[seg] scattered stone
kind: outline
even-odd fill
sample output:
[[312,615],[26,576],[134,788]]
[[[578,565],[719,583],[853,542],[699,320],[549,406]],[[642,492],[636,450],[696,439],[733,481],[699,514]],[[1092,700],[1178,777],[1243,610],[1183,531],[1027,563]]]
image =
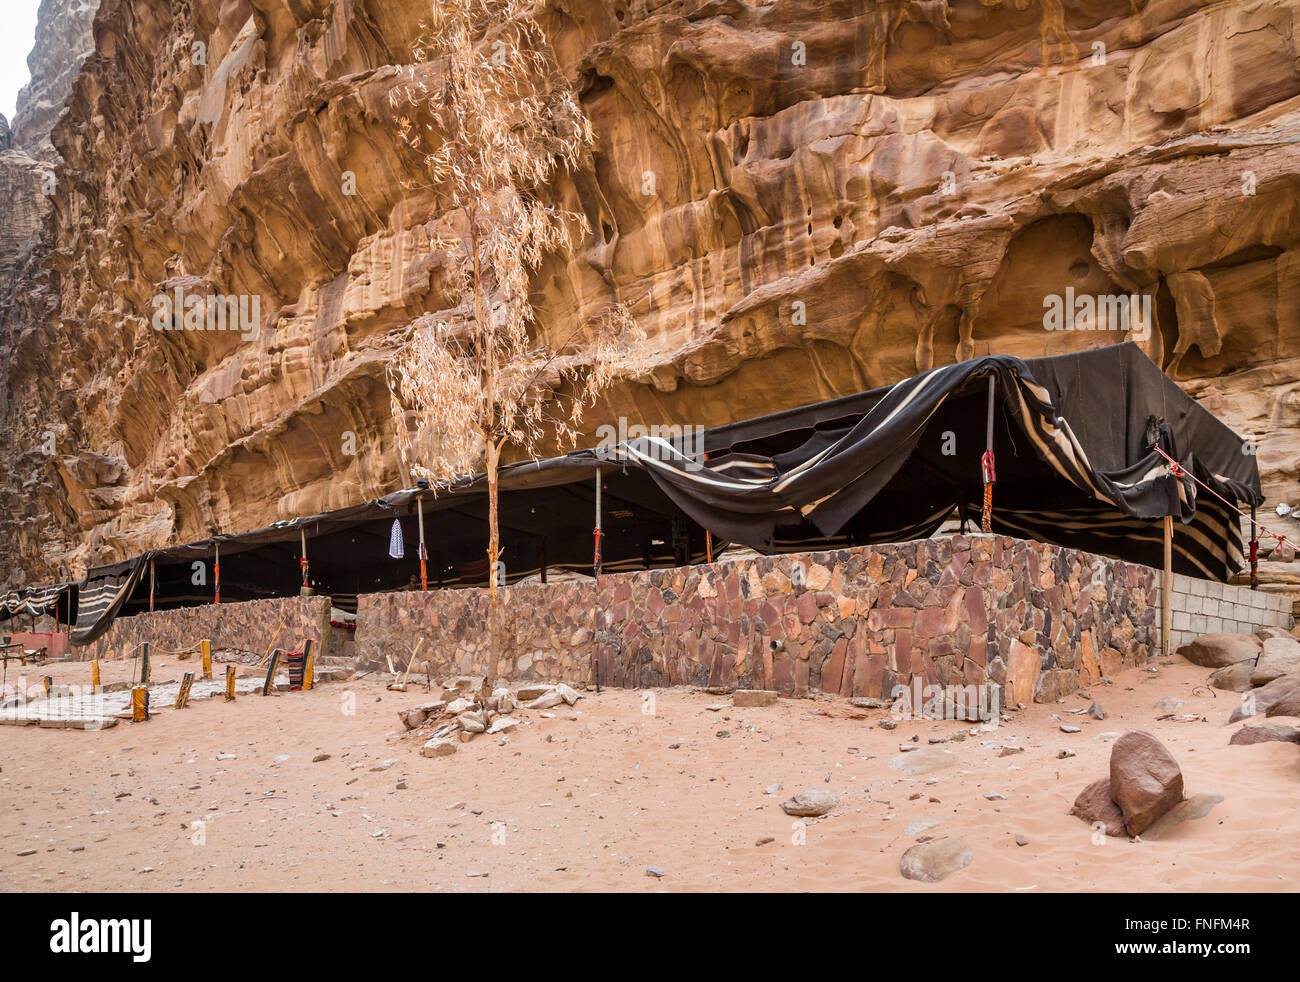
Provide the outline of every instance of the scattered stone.
[[780,783],[775,783],[765,788],[765,794],[772,795],[779,793],[782,787]]
[[487,728],[487,723],[483,714],[472,711],[467,711],[460,714],[458,718],[461,728],[469,733],[483,733]]
[[1105,719],[1106,715],[1105,711],[1099,702],[1093,701],[1087,709],[1087,715],[1092,718],[1100,721]]
[[661,878],[667,875],[667,870],[654,866],[648,866],[645,871],[647,876],[657,878]]
[[833,809],[838,804],[838,797],[833,793],[825,790],[815,789],[811,789],[800,792],[790,799],[782,803],[781,807],[787,814],[797,817],[812,817],[824,815]]
[[435,757],[446,756],[455,753],[458,748],[456,744],[453,740],[441,738],[434,738],[424,744],[422,751],[424,757]]
[[1110,759],[1110,796],[1123,813],[1126,828],[1130,835],[1139,835],[1183,799],[1183,776],[1176,760],[1157,738],[1144,731],[1130,731],[1115,742]]
[[1029,845],[1029,839],[1022,834],[1018,834],[1015,838],[1016,845],[1022,847]]
[[563,683],[559,683],[555,686],[555,690],[561,697],[566,704],[571,706],[575,704],[578,699],[581,698],[581,694],[569,686]]
[[82,845],[78,845],[76,846],[71,846],[68,851],[73,853],[84,852],[86,848]]
[[520,721],[514,717],[504,716],[499,716],[486,731],[490,735],[494,735],[498,733],[508,732],[520,725]]
[[1300,717],[1300,685],[1295,685],[1285,693],[1266,710],[1266,717],[1282,716],[1291,717]]
[[852,697],[849,701],[851,705],[857,708],[872,709],[886,709],[891,705],[888,701],[872,697]]
[[988,800],[993,801],[1006,800],[1005,795],[999,792],[989,792],[984,794],[984,797]]
[[1081,732],[1081,728],[1069,725],[1060,725],[1059,730],[1064,733],[1072,734]]
[[543,710],[550,709],[564,702],[563,696],[557,691],[552,689],[541,696],[525,704],[524,708],[535,710]]
[[1253,634],[1206,634],[1178,648],[1176,652],[1192,663],[1201,667],[1218,669],[1243,661],[1252,661],[1260,656],[1262,645],[1261,640]]
[[1110,778],[1100,778],[1089,785],[1077,796],[1069,814],[1078,817],[1091,826],[1099,823],[1104,827],[1106,835],[1116,837],[1125,835],[1125,830],[1123,813],[1110,796]]
[[1264,640],[1261,654],[1252,673],[1252,685],[1261,686],[1300,669],[1300,641],[1290,637],[1275,637]]
[[889,760],[889,766],[896,771],[911,776],[921,775],[955,766],[960,763],[960,757],[948,750],[936,747],[923,746],[907,753],[901,753]]
[[388,758],[377,763],[370,768],[371,772],[385,771],[398,762],[398,758]]
[[464,698],[456,698],[447,704],[446,708],[448,713],[452,715],[458,715],[474,708],[475,703],[468,699]]
[[729,730],[723,729],[716,732],[715,735],[718,738],[729,738],[731,734]]
[[725,703],[713,703],[715,704],[710,704],[705,707],[706,711],[713,712],[720,712],[731,707]]
[[1068,759],[1076,756],[1076,752],[1074,750],[1067,748],[1062,748],[1058,750],[1057,759]]
[[880,721],[877,725],[881,728],[887,730],[895,730],[898,726],[898,721],[891,718],[887,718]]
[[760,847],[771,843],[776,840],[771,836],[758,839],[755,843],[755,845]]
[[331,759],[331,755],[327,753],[320,753],[312,758],[312,763],[322,762]]
[[1279,723],[1265,723],[1258,725],[1252,725],[1248,724],[1233,734],[1228,745],[1251,745],[1266,742],[1286,742],[1300,744],[1300,730],[1295,727]]
[[1285,675],[1243,695],[1242,701],[1234,710],[1228,720],[1229,724],[1267,712],[1280,699],[1294,688],[1300,685],[1300,675]]
[[516,692],[516,699],[521,703],[531,702],[543,696],[552,691],[554,687],[548,684],[526,684],[518,688]]
[[755,708],[764,707],[776,704],[778,697],[778,692],[770,690],[756,690],[738,689],[733,694],[733,706],[740,708]]
[[1005,757],[1018,754],[1023,753],[1025,748],[1017,746],[1003,746],[999,754],[999,757]]
[[1236,692],[1244,692],[1249,690],[1253,687],[1252,678],[1254,670],[1254,663],[1250,661],[1244,661],[1216,670],[1210,677],[1209,682],[1212,687],[1222,690]]
[[17,856],[21,857],[25,857],[33,855],[37,853],[37,850],[33,848],[29,848],[18,852]]
[[906,878],[928,883],[938,883],[953,873],[966,867],[973,861],[973,854],[963,839],[943,837],[913,846],[904,853],[900,861],[900,873]]

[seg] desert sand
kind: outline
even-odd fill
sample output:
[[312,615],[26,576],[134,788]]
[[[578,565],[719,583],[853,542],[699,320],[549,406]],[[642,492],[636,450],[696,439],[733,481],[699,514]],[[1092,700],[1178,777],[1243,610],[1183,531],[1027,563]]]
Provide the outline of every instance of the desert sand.
[[[307,692],[206,700],[99,732],[0,726],[0,889],[7,891],[938,891],[1290,891],[1300,880],[1299,752],[1294,744],[1227,745],[1235,726],[1223,725],[1239,697],[1203,687],[1208,672],[1174,657],[1051,705],[1031,705],[988,733],[971,723],[904,719],[894,731],[879,727],[888,710],[859,710],[840,698],[783,699],[769,708],[736,709],[729,698],[689,689],[585,691],[575,707],[517,712],[525,722],[504,743],[481,735],[446,758],[421,757],[422,736],[403,730],[397,712],[437,697],[413,682],[406,693],[389,691],[379,676],[325,684]],[[1157,735],[1180,761],[1188,795],[1211,791],[1224,797],[1205,817],[1176,824],[1154,837],[1100,839],[1068,810],[1081,788],[1106,773],[1113,738],[1133,728]],[[973,863],[934,886],[903,879],[898,870],[903,851],[925,836],[962,836],[973,853]],[[890,767],[901,745],[934,739],[958,758],[954,766],[912,778]],[[804,788],[831,790],[840,802],[830,814],[798,826],[779,804]],[[65,663],[27,673],[79,685],[89,681],[88,664]],[[1205,721],[1157,720],[1156,701],[1172,695]],[[156,663],[154,680],[178,678],[193,662]],[[129,663],[105,663],[104,682],[128,677]],[[1096,699],[1108,714],[1100,722],[1078,712]],[[1024,752],[1001,756],[1004,744],[1024,746]]]

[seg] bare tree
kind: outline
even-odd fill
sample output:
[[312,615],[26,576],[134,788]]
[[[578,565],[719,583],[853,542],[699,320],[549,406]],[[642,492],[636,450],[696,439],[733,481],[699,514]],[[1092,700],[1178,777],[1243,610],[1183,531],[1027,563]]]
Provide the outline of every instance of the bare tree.
[[414,321],[404,346],[390,366],[388,379],[399,452],[412,475],[436,483],[485,467],[489,500],[489,662],[484,683],[485,698],[495,683],[499,666],[499,579],[498,470],[507,443],[535,458],[544,439],[573,444],[584,412],[615,379],[645,371],[644,338],[624,305],[612,302],[594,317],[580,319],[563,343],[544,343],[530,298],[530,278],[548,256],[568,253],[589,229],[585,217],[546,199],[546,190],[560,171],[573,171],[593,144],[593,131],[567,79],[559,71],[531,3],[524,0],[433,0],[431,17],[414,47],[409,83],[393,93],[405,142],[421,154],[447,228],[433,244],[451,270],[452,311]]

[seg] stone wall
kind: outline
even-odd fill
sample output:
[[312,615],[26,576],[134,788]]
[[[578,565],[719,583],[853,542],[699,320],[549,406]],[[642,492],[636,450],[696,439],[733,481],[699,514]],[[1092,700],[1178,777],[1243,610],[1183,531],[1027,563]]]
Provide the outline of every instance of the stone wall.
[[[955,536],[900,544],[603,576],[600,583],[529,584],[503,588],[502,676],[591,682],[598,666],[600,682],[623,687],[685,684],[776,689],[789,696],[820,690],[852,696],[885,696],[917,676],[925,685],[985,684],[1004,686],[1003,703],[1051,700],[1106,675],[1146,663],[1158,648],[1157,572],[1145,567],[1068,549],[1000,536]],[[487,651],[486,590],[454,590],[363,595],[359,600],[357,647],[360,665],[377,666],[388,653],[400,667],[417,638],[425,635],[434,676],[483,673]]]
[[118,618],[100,639],[77,650],[81,659],[127,657],[141,641],[149,641],[153,650],[160,652],[188,649],[202,639],[211,640],[214,651],[231,651],[264,655],[274,637],[279,648],[296,648],[301,638],[312,638],[325,645],[324,654],[328,654],[333,633],[328,623],[329,598],[317,596],[280,598],[246,602],[189,607]]

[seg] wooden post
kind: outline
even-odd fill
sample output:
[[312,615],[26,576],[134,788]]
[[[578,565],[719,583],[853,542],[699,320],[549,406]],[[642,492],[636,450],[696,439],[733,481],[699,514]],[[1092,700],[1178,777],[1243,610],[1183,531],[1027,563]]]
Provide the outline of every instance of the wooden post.
[[603,532],[602,517],[602,474],[598,467],[596,474],[595,497],[595,518],[596,522],[594,531],[595,543],[594,559],[593,564],[594,575],[598,578],[601,572],[602,558],[602,536]]
[[183,677],[182,681],[178,690],[174,705],[174,709],[182,709],[187,707],[194,676],[194,672],[186,672]]
[[1167,514],[1164,518],[1164,539],[1162,593],[1162,654],[1168,658],[1171,652],[1172,610],[1172,552],[1173,516]]
[[226,682],[225,701],[230,702],[235,700],[235,689],[236,673],[234,665],[227,665],[226,674]]
[[150,678],[149,642],[143,642],[141,645],[141,666],[140,685],[148,685]]
[[214,544],[215,551],[214,566],[214,606],[220,603],[220,561],[219,544]]
[[150,559],[150,583],[149,606],[149,611],[154,613],[155,605],[156,577],[155,560]]
[[268,669],[262,692],[264,696],[269,695],[273,685],[274,677],[279,661],[281,653],[280,649],[277,648],[272,651],[269,662]]
[[421,590],[428,591],[427,572],[427,552],[425,544],[425,535],[422,502],[422,497],[417,495],[417,508],[419,537],[418,552],[420,561],[421,583]]
[[1251,532],[1249,557],[1250,561],[1250,586],[1252,590],[1258,590],[1258,539],[1256,515],[1256,505],[1251,503]]
[[146,722],[149,718],[149,693],[147,687],[143,685],[139,685],[132,688],[132,722]]
[[212,665],[211,642],[207,639],[203,639],[200,643],[202,666],[202,676],[204,680],[212,680]]
[[992,494],[995,481],[994,446],[994,422],[996,395],[996,374],[990,374],[988,381],[987,421],[986,430],[986,449],[981,462],[984,495],[981,522],[981,531],[986,534],[992,533]]
[[92,684],[92,692],[99,692],[101,685],[99,659],[95,659],[91,661]]
[[315,642],[311,639],[306,639],[304,643],[304,655],[303,678],[302,689],[307,690],[312,689],[314,684],[314,654]]

